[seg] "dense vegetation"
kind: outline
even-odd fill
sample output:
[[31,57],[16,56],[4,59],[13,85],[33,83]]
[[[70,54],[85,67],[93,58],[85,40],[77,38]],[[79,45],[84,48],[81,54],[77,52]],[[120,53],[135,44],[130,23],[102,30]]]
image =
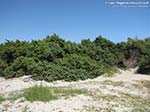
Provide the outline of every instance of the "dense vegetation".
[[15,42],[7,40],[5,43],[0,44],[0,76],[4,76],[6,78],[10,78],[17,77],[25,75],[31,75],[33,79],[40,80],[44,80],[48,81],[61,80],[71,81],[82,80],[89,78],[94,78],[101,75],[106,73],[110,73],[114,70],[113,68],[117,66],[118,67],[126,69],[138,66],[139,68],[137,72],[150,74],[150,37],[143,40],[137,39],[133,39],[129,38],[127,42],[115,43],[104,38],[100,36],[93,41],[86,39],[82,40],[81,43],[76,43],[68,41],[62,39],[57,35],[55,34],[51,36],[48,36],[42,40],[34,40],[30,42],[16,40]]

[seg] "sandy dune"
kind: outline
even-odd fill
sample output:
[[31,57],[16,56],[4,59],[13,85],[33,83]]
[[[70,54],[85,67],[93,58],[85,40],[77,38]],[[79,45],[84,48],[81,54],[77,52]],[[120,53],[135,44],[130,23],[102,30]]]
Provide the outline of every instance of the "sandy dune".
[[89,91],[90,95],[86,95],[82,94],[77,96],[67,98],[62,98],[48,102],[44,103],[44,102],[32,102],[27,101],[23,98],[18,99],[14,101],[11,101],[7,100],[0,103],[0,112],[126,112],[124,111],[131,112],[137,112],[135,111],[144,112],[150,112],[150,105],[148,104],[150,100],[150,76],[146,75],[136,74],[134,74],[135,69],[131,69],[126,71],[120,70],[120,72],[115,74],[115,76],[111,77],[105,77],[101,76],[97,78],[93,79],[89,79],[84,81],[72,82],[68,82],[58,81],[50,83],[43,81],[36,81],[32,80],[29,76],[24,76],[24,77],[6,80],[4,78],[0,78],[0,95],[7,97],[17,93],[26,88],[33,87],[31,86],[37,85],[61,87],[84,89],[85,89]]

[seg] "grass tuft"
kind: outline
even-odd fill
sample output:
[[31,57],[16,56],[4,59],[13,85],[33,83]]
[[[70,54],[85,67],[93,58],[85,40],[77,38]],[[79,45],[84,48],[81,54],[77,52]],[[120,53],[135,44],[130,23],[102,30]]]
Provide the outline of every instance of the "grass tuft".
[[57,99],[61,97],[68,96],[74,96],[80,94],[85,94],[86,92],[85,90],[75,89],[64,88],[52,87],[51,87],[36,86],[26,89],[25,90],[23,94],[23,96],[24,96],[26,100],[33,102],[34,101],[41,101],[46,102],[48,101]]
[[23,96],[24,96],[26,100],[33,102],[34,101],[49,101],[55,99],[57,99],[57,97],[53,95],[51,91],[48,87],[39,86],[35,86],[27,89],[25,89]]
[[0,103],[6,99],[1,96],[0,97]]

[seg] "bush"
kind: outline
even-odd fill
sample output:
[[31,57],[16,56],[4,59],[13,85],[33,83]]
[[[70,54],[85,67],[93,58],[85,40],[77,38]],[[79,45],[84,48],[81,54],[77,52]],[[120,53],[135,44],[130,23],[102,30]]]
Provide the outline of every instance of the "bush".
[[52,62],[57,58],[62,58],[64,54],[63,50],[60,46],[59,44],[51,42],[39,41],[32,41],[31,45],[30,46],[30,50],[31,48],[30,54],[28,54],[29,57],[33,57],[37,58],[41,61],[47,61]]
[[4,62],[1,58],[0,61],[0,76],[4,76],[4,73],[3,72],[6,67],[7,69],[7,65],[6,62]]
[[115,44],[112,42],[106,39],[101,37],[97,37],[92,43],[90,40],[82,40],[81,45],[82,45],[81,47],[81,51],[82,55],[84,55],[88,56],[93,59],[97,61],[98,63],[102,65],[102,64],[106,66],[114,66],[117,62],[117,58],[115,48]]
[[28,46],[29,46],[29,42],[16,40],[15,42],[7,40],[5,43],[6,44],[1,44],[0,49],[0,59],[1,59],[7,63],[7,64],[11,64],[15,59],[21,56],[25,56],[26,57],[30,50]]
[[150,38],[146,38],[143,44],[142,49],[142,54],[140,55],[142,55],[139,62],[139,68],[138,72],[143,73],[150,74]]
[[11,65],[4,70],[4,74],[5,78],[10,78],[17,77],[25,75],[31,75],[32,73],[33,68],[36,63],[34,59],[32,58],[25,57],[21,56],[22,57],[19,57],[16,59],[14,61]]
[[46,63],[48,62],[42,63],[37,65],[34,70],[33,75],[32,77],[36,80],[41,80],[43,79],[47,81],[62,80],[69,81],[84,80],[88,78],[94,78],[103,74],[103,67],[102,65],[98,65],[96,61],[94,60],[93,60],[87,56],[81,56],[74,54],[70,55],[67,55],[66,57],[59,59],[58,59],[52,63]]
[[150,60],[149,56],[143,56],[140,61],[139,66],[138,72],[140,73],[149,74],[150,76]]
[[0,44],[0,76],[7,78],[17,77],[25,75],[32,75],[32,78],[39,80],[53,81],[58,80],[74,81],[79,80],[83,80],[89,78],[94,78],[105,73],[109,73],[109,74],[113,73],[114,69],[116,65],[127,69],[132,67],[139,66],[138,72],[143,73],[141,72],[147,71],[149,74],[150,64],[149,58],[150,56],[150,38],[146,38],[145,40],[133,39],[129,38],[127,42],[123,42],[116,44],[100,36],[93,41],[88,40],[90,39],[85,39],[80,42],[82,43],[78,43],[62,40],[58,35],[54,34],[55,35],[49,36],[42,40],[34,40],[31,42],[21,41],[17,40],[15,42],[7,40],[4,44]]

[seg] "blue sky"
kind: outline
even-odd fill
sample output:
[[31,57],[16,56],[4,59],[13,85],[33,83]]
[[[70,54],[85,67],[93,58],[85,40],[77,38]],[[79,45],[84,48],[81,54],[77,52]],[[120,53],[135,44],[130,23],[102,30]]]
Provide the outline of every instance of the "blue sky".
[[[136,37],[143,38],[150,37],[150,7],[146,8],[114,8],[107,4],[104,3],[109,0],[0,0],[0,44],[6,40],[4,39],[13,40],[17,40],[15,39],[24,40],[41,39],[48,35],[55,33],[59,35],[64,39],[73,41],[78,42],[85,38],[89,38],[92,40],[97,36],[101,35],[115,42],[125,41],[129,37]],[[150,2],[150,0],[131,0],[134,1],[146,1]],[[121,1],[127,1],[123,0]]]

